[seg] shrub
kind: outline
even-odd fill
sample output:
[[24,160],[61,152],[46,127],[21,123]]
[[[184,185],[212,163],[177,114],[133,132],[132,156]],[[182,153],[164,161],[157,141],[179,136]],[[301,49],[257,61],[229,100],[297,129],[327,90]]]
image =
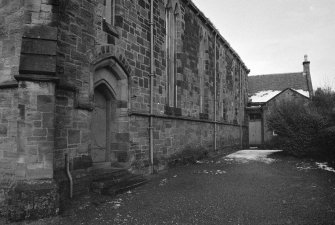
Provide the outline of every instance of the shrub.
[[270,129],[275,130],[278,136],[273,138],[273,139],[269,145],[275,148],[280,148],[291,154],[298,156],[310,156],[323,159],[331,162],[335,162],[335,93],[329,88],[324,89],[318,89],[309,105],[304,105],[298,102],[290,101],[280,103],[270,113],[270,115],[267,119],[267,124]]
[[323,117],[316,111],[312,107],[306,106],[298,102],[294,101],[285,101],[279,103],[270,113],[267,119],[267,125],[271,130],[275,130],[278,135],[272,141],[272,145],[276,144],[278,148],[281,148],[296,156],[300,156],[308,154],[313,150],[314,150],[313,146],[314,138],[319,131],[326,125]]
[[323,154],[325,154],[333,160],[335,160],[335,126],[333,126],[324,129],[320,131],[314,140],[314,145],[319,147],[320,152]]

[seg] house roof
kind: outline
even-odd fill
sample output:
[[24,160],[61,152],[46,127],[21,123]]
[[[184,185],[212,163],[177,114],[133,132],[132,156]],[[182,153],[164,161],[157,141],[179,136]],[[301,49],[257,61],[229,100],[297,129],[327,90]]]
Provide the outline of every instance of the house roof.
[[249,92],[250,98],[252,102],[259,102],[259,103],[268,101],[280,93],[284,90],[288,88],[294,90],[307,97],[309,97],[309,93],[307,83],[307,79],[303,72],[296,73],[292,73],[274,74],[251,76],[248,77],[249,87]]
[[296,93],[297,94],[302,96],[306,98],[309,98],[309,91],[297,90],[291,88],[287,88],[281,91],[270,91],[272,90],[267,91],[263,91],[259,92],[252,96],[251,95],[250,101],[251,99],[250,106],[253,107],[263,105],[285,92],[286,90],[290,90]]

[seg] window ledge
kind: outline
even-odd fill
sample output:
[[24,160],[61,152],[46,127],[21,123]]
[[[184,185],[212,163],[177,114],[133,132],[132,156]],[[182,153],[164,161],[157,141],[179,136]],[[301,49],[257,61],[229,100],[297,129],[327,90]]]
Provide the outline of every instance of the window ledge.
[[103,19],[103,31],[104,31],[109,34],[115,37],[119,38],[119,36],[118,32],[114,26],[107,22],[105,21],[107,20]]
[[18,82],[15,80],[10,80],[8,81],[7,81],[0,83],[0,89],[4,89],[17,88],[18,86]]
[[182,112],[181,108],[171,107],[167,105],[165,105],[164,112],[164,114],[168,115],[172,116],[170,115],[178,116],[182,116]]
[[209,115],[206,113],[199,113],[199,118],[203,120],[208,120],[209,119]]

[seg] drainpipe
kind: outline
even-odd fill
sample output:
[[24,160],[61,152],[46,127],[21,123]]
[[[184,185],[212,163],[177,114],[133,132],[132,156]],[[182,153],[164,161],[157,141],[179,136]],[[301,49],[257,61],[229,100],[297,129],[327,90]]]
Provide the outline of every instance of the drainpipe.
[[70,197],[71,200],[73,196],[73,181],[71,173],[70,174],[69,158],[68,154],[65,154],[65,161],[66,167],[66,171],[69,181]]
[[242,72],[240,67],[239,76],[240,80],[239,85],[240,101],[239,100],[240,110],[240,147],[242,150],[243,146],[243,129],[242,124],[243,118],[242,99],[243,96],[241,95],[243,94],[242,89]]
[[153,91],[154,85],[153,81],[154,71],[154,18],[153,14],[154,12],[154,8],[153,3],[154,5],[154,0],[151,0],[150,3],[151,8],[150,9],[150,57],[151,57],[150,62],[150,111],[149,126],[150,138],[149,136],[150,142],[150,157],[151,169],[151,173],[154,173],[154,153],[153,134]]
[[217,42],[217,33],[215,33],[215,45],[214,49],[215,53],[214,56],[215,57],[214,64],[214,123],[214,151],[218,150],[217,149],[217,54],[216,50]]

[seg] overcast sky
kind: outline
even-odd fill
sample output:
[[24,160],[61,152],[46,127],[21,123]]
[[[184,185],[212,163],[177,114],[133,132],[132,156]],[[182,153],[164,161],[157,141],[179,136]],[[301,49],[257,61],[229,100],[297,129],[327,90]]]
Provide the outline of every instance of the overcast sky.
[[250,75],[292,72],[297,72],[302,71],[302,62],[306,53],[310,61],[311,73],[314,88],[329,85],[335,90],[335,0],[192,0],[198,7],[212,22],[223,36],[240,56],[247,66],[251,71]]

